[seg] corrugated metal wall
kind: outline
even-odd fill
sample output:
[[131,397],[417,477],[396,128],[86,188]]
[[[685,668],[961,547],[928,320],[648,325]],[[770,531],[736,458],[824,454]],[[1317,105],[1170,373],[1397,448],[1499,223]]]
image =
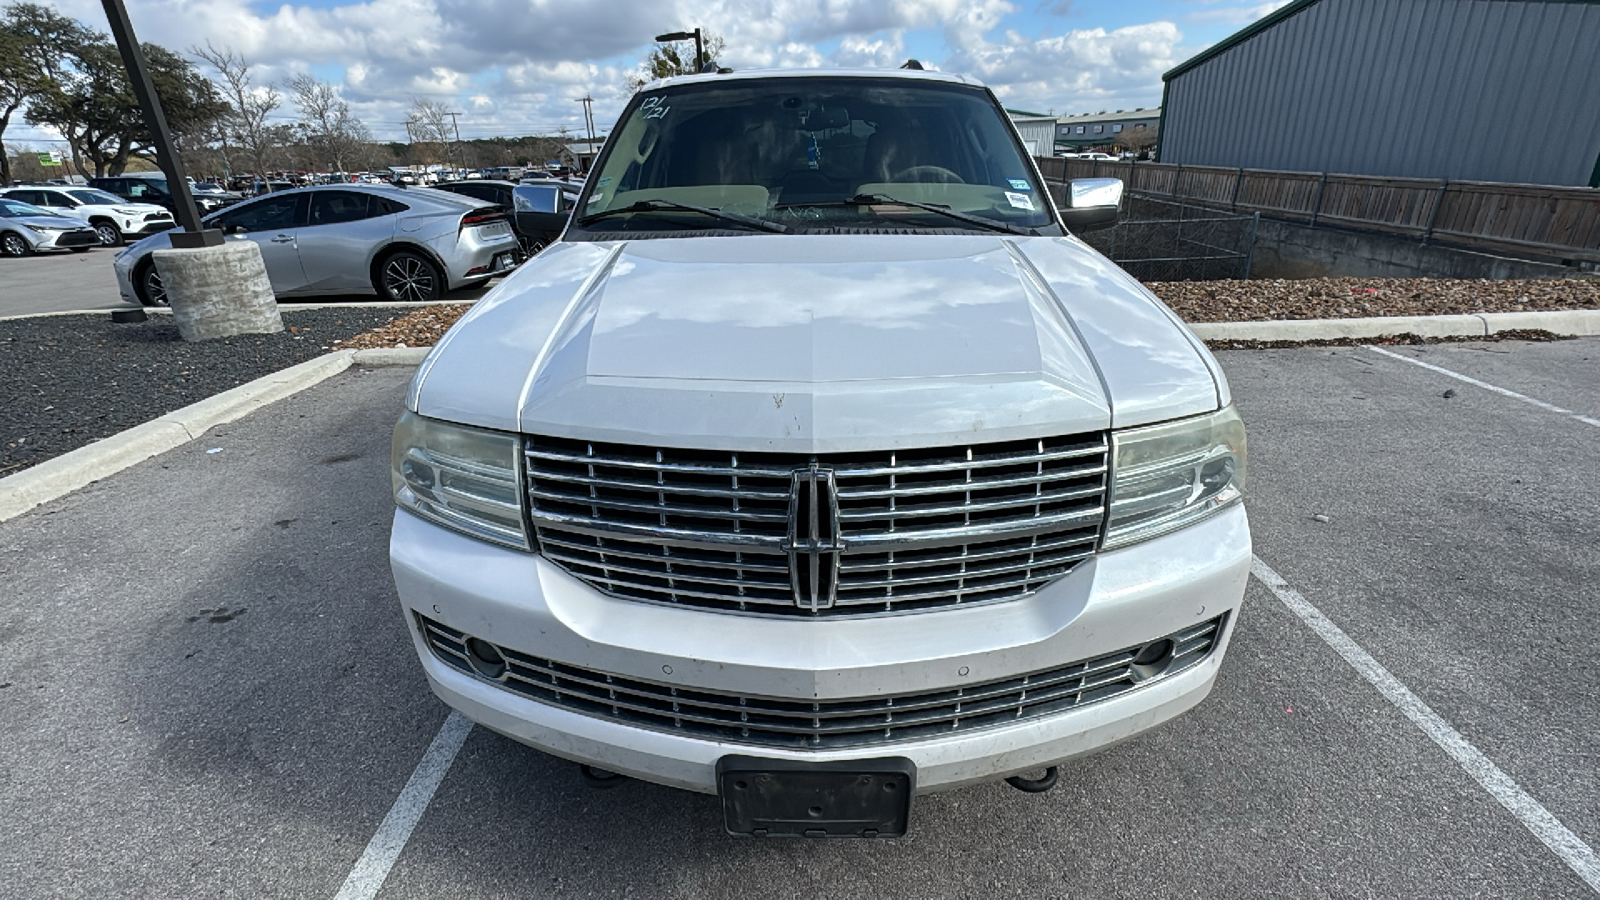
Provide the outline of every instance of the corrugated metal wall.
[[1053,156],[1056,127],[1056,120],[1052,118],[1036,119],[1013,119],[1025,146],[1026,145],[1033,156]]
[[1542,0],[1322,0],[1169,80],[1161,145],[1162,162],[1303,171],[1564,185],[1589,185],[1600,163],[1600,3]]

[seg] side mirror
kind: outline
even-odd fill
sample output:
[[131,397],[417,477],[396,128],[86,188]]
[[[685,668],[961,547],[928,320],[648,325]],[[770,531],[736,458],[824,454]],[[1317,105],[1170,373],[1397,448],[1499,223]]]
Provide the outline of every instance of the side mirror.
[[225,235],[242,235],[248,233],[246,229],[242,225],[236,224],[230,224],[222,227],[222,233]]
[[1064,224],[1073,232],[1093,231],[1114,227],[1119,221],[1124,185],[1121,179],[1111,178],[1073,179],[1068,186],[1067,193],[1070,204],[1068,208],[1060,210]]

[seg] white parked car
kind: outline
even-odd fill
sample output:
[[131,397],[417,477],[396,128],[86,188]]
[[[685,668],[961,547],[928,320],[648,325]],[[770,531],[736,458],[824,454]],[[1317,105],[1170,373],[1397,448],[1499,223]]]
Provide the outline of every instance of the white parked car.
[[721,796],[728,830],[742,834],[889,835],[906,831],[914,794],[1004,779],[1025,790],[1048,789],[1064,761],[1123,741],[1193,708],[1210,691],[1236,623],[1252,556],[1244,506],[1245,434],[1222,372],[1202,342],[1147,289],[1069,232],[1116,222],[1122,184],[1106,178],[1074,182],[1059,209],[994,94],[968,78],[910,70],[782,71],[673,77],[641,89],[621,115],[561,238],[490,292],[438,344],[413,378],[393,441],[392,567],[406,624],[433,690],[444,702],[497,732],[580,764],[591,779],[624,775]]
[[171,212],[160,206],[129,201],[98,189],[72,186],[20,186],[0,190],[0,196],[45,209],[51,212],[85,221],[95,230],[100,246],[120,246],[125,240],[133,240],[175,227]]

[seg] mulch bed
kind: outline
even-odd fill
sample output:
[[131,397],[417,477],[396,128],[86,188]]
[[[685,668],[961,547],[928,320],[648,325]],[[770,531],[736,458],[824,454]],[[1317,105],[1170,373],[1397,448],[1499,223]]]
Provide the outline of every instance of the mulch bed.
[[390,322],[400,312],[393,309],[332,308],[282,313],[286,331],[271,335],[249,335],[198,343],[183,342],[169,315],[153,315],[143,324],[113,324],[108,315],[69,315],[0,321],[0,433],[0,478],[270,373],[321,355],[353,336]]
[[1346,277],[1300,280],[1237,280],[1198,282],[1157,282],[1146,285],[1188,322],[1216,322],[1378,317],[1586,309],[1600,308],[1600,279],[1524,280],[1383,279]]

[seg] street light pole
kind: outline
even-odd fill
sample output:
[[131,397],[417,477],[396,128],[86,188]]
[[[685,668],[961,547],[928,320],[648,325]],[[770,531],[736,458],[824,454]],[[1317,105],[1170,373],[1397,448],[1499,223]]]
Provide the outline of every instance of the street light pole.
[[703,36],[701,28],[697,27],[692,32],[682,31],[658,35],[654,38],[658,42],[686,40],[694,40],[696,49],[693,73],[699,73],[705,66]]
[[134,33],[122,0],[101,0],[146,124],[154,140],[157,162],[167,179],[168,186],[177,206],[176,215],[184,231],[171,233],[172,246],[176,248],[196,248],[223,245],[221,231],[202,227],[188,184],[185,170],[176,148],[157,93],[150,78],[147,65]]

